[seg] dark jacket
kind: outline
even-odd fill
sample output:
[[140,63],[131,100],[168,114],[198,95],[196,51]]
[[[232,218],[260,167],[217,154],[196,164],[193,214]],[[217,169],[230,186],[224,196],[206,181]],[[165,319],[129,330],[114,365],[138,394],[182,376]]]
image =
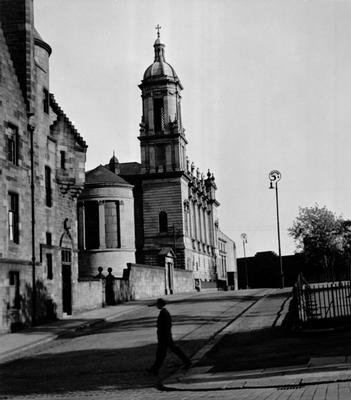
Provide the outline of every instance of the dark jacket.
[[159,339],[167,339],[171,338],[172,319],[170,314],[166,308],[162,308],[160,311],[157,321],[157,335]]

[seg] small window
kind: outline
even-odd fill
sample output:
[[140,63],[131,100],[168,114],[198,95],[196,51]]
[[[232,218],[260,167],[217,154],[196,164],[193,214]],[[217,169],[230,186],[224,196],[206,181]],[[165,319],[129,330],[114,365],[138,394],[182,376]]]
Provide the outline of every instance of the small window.
[[11,295],[11,306],[16,309],[20,309],[21,307],[20,286],[20,278],[19,271],[9,271],[9,284],[14,289],[10,291]]
[[46,232],[46,243],[48,246],[52,246],[52,234],[50,232]]
[[48,280],[52,280],[53,278],[53,269],[52,254],[48,253],[47,255],[46,253],[47,269],[47,278]]
[[159,229],[160,233],[167,233],[168,231],[168,220],[167,213],[163,211],[161,211],[159,215]]
[[14,193],[9,193],[8,196],[8,228],[9,240],[14,243],[18,244],[19,242],[19,207],[18,194]]
[[52,198],[51,179],[51,171],[50,167],[46,166],[45,167],[45,184],[46,202],[46,206],[48,207],[52,207]]
[[71,262],[71,250],[62,250],[61,257],[62,255],[62,263],[65,264],[70,264]]
[[66,169],[66,155],[65,151],[60,151],[60,165],[61,169]]
[[43,88],[43,109],[46,114],[50,113],[49,112],[49,91],[45,88]]
[[18,165],[18,147],[19,141],[18,132],[18,128],[11,124],[8,124],[7,131],[7,155],[8,161],[15,165]]

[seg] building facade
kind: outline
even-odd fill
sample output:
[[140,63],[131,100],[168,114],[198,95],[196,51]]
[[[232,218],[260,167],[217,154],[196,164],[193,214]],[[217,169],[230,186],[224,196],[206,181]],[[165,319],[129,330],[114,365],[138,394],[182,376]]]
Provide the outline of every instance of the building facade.
[[87,146],[68,118],[50,93],[49,60],[51,49],[34,28],[33,0],[0,0],[0,200],[0,331],[6,331],[18,325],[36,322],[49,316],[71,314],[74,306],[78,276],[77,233],[77,197],[83,188],[85,176],[84,172]]
[[234,241],[220,230],[218,230],[218,250],[217,275],[218,283],[219,287],[226,289],[227,288],[234,290],[238,290],[238,271],[236,253],[236,246]]
[[[203,287],[217,287],[217,282],[219,265],[218,234],[218,221],[217,210],[219,203],[216,198],[216,184],[214,176],[209,170],[205,175],[190,162],[186,154],[188,141],[186,137],[182,119],[181,94],[183,87],[174,69],[165,59],[165,45],[160,42],[159,32],[154,45],[154,61],[146,70],[140,85],[142,104],[142,112],[139,137],[141,157],[141,162],[120,163],[117,172],[111,168],[111,163],[104,166],[115,173],[117,177],[133,185],[135,233],[136,263],[145,265],[166,267],[169,291],[172,292],[172,277],[175,269],[191,270],[194,286]],[[97,270],[98,265],[93,263],[85,267],[86,271]],[[117,258],[112,266],[114,271],[118,271]],[[85,189],[80,198],[85,198]]]

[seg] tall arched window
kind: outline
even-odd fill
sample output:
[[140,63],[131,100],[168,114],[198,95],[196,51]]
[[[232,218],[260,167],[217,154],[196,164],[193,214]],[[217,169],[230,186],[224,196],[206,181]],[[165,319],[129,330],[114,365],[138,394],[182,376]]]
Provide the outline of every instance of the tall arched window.
[[167,213],[163,211],[161,211],[159,215],[159,229],[160,233],[167,233],[168,231],[168,220]]
[[154,101],[154,129],[155,133],[159,133],[164,130],[164,109],[163,98],[155,98]]

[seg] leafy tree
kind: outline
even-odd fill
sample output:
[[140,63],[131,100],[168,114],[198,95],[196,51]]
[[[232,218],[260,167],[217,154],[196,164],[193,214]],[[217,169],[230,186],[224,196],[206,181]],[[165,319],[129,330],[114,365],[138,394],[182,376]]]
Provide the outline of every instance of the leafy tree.
[[314,207],[299,207],[299,214],[293,223],[292,227],[288,229],[289,234],[295,239],[297,245],[297,249],[304,252],[307,262],[317,268],[329,269],[334,276],[333,271],[336,258],[343,254],[347,244],[348,240],[345,234],[345,222],[341,216],[337,216],[325,207],[319,207],[317,203]]

